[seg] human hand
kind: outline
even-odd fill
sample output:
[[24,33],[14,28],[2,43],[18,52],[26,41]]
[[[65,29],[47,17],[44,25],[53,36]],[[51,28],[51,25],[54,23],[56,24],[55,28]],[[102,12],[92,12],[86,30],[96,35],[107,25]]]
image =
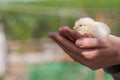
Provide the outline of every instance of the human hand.
[[109,67],[110,66],[120,64],[120,55],[119,50],[120,52],[119,48],[120,46],[119,42],[120,44],[120,38],[115,36],[102,38],[94,38],[87,35],[87,37],[85,37],[72,30],[68,28],[64,28],[66,27],[59,29],[59,32],[54,33],[50,33],[49,36],[52,39],[65,51],[68,55],[76,61],[94,70],[101,68]]

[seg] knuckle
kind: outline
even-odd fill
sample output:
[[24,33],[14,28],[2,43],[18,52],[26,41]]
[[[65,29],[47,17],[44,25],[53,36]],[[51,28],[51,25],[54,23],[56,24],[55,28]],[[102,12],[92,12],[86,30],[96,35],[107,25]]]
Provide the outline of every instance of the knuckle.
[[88,52],[84,52],[83,55],[86,60],[90,62],[94,61],[95,56],[93,55],[91,54],[93,53]]
[[86,66],[91,69],[93,70],[97,70],[98,69],[96,65],[95,67],[95,64],[91,62],[88,62],[88,64]]
[[82,53],[82,54],[86,60],[88,60],[90,62],[94,62],[98,59],[96,58],[99,58],[99,56],[98,52],[99,54],[98,50],[93,50],[95,51],[87,51]]

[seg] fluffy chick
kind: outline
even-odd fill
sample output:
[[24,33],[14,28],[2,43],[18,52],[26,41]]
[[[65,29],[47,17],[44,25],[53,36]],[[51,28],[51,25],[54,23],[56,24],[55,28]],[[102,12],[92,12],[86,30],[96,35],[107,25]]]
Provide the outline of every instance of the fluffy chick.
[[97,38],[100,37],[104,37],[108,36],[111,32],[110,28],[105,24],[101,22],[97,22],[90,18],[81,18],[75,22],[75,26],[72,28],[77,31],[82,35],[86,33],[92,35],[92,36]]

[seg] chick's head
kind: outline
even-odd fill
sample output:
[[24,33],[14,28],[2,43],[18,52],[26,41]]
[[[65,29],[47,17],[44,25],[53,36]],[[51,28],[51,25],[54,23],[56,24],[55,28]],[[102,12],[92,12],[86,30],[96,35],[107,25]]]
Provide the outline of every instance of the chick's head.
[[72,28],[75,30],[79,32],[79,33],[83,35],[85,33],[89,33],[91,28],[94,24],[95,21],[93,19],[89,18],[81,18],[75,22],[75,26]]

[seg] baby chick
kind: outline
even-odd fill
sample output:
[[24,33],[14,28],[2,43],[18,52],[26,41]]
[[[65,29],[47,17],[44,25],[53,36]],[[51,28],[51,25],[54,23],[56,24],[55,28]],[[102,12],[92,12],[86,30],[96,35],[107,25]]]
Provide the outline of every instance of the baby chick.
[[75,22],[75,26],[72,28],[77,31],[82,35],[86,33],[92,35],[92,36],[97,38],[100,37],[104,37],[108,36],[111,32],[110,28],[105,24],[101,22],[97,22],[90,18],[81,18]]

